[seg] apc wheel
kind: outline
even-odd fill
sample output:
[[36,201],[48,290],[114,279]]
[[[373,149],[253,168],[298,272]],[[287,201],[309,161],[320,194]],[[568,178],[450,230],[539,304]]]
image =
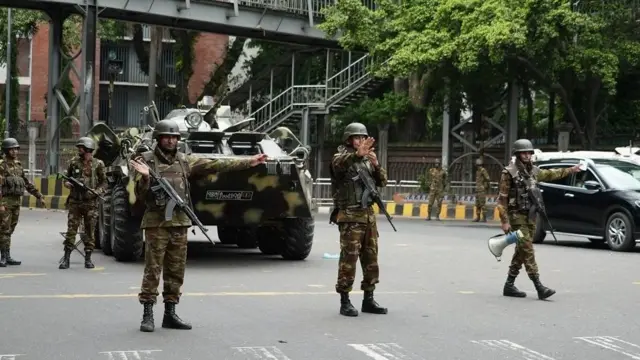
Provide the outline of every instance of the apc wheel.
[[258,247],[257,240],[257,233],[256,229],[252,228],[240,227],[226,227],[218,226],[217,228],[219,240],[224,244],[236,244],[239,248],[248,249],[253,249]]
[[635,240],[633,237],[633,224],[626,213],[622,212],[616,212],[609,217],[606,223],[605,232],[604,236],[609,247],[614,251],[631,251],[635,246]]
[[285,219],[283,226],[283,237],[284,241],[283,248],[281,252],[282,257],[287,260],[303,260],[307,258],[311,251],[313,242],[315,224],[313,218],[294,218],[292,219]]
[[119,184],[114,187],[112,195],[112,215],[111,219],[112,223],[111,240],[111,245],[115,259],[121,262],[126,262],[135,261],[141,257],[143,253],[143,242],[141,226],[141,219],[131,216],[128,192],[124,186]]
[[543,220],[541,215],[538,215],[536,219],[535,229],[534,232],[532,240],[533,243],[542,243],[546,237],[546,231],[545,229]]
[[263,226],[258,229],[258,247],[261,252],[266,255],[276,255],[281,254],[284,246],[284,241],[281,230],[274,226]]
[[112,204],[111,189],[108,189],[104,196],[105,200],[101,205],[101,210],[99,219],[100,225],[97,230],[101,232],[101,236],[96,238],[101,240],[99,241],[103,254],[108,256],[112,256],[113,252],[111,244],[111,210]]

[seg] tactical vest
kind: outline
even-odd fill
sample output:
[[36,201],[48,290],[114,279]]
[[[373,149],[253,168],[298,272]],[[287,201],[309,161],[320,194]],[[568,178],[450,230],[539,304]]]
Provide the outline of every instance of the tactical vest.
[[[185,153],[177,152],[171,165],[159,160],[154,151],[156,150],[151,150],[141,154],[146,163],[161,177],[165,178],[174,189],[179,196],[187,203],[191,203],[188,178],[190,171]],[[164,210],[169,200],[168,196],[164,193],[155,195],[153,191],[148,191],[145,201],[147,211],[160,213],[164,215]],[[152,182],[151,186],[155,185]]]
[[[347,169],[346,173],[343,179],[339,180],[336,178],[331,167],[330,168],[332,179],[332,194],[334,206],[340,209],[355,208],[362,208],[361,201],[364,193],[365,187],[361,180],[354,180],[358,175],[357,170],[357,166],[364,166],[366,171],[368,171],[371,175],[373,172],[373,167],[369,160],[367,159],[359,163],[355,163]],[[374,202],[370,197],[367,201],[367,207],[371,206]]]
[[[70,177],[77,179],[82,182],[88,187],[95,190],[96,182],[96,170],[98,166],[99,160],[95,158],[92,158],[91,163],[90,174],[85,173],[85,167],[83,159],[79,159],[75,160],[71,165],[71,172]],[[80,201],[89,201],[89,192],[84,191],[73,187],[70,191],[69,199]]]
[[[508,196],[509,201],[508,204],[508,210],[526,214],[533,205],[528,192],[524,177],[520,172],[515,164],[510,164],[505,168],[511,176],[511,184]],[[532,186],[537,187],[537,176],[540,170],[537,166],[533,166],[529,180]]]
[[26,185],[23,176],[23,169],[21,164],[18,160],[14,160],[11,167],[7,161],[8,160],[2,160],[2,166],[4,181],[2,185],[2,196],[23,196],[26,189]]

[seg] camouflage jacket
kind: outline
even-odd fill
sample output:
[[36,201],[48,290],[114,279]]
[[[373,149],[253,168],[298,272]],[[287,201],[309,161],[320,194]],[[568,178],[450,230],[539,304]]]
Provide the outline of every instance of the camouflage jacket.
[[358,156],[354,149],[341,146],[333,157],[330,166],[332,181],[332,195],[334,202],[334,206],[339,209],[336,219],[336,223],[355,222],[365,223],[375,221],[375,217],[371,205],[367,208],[362,208],[358,198],[358,194],[362,195],[362,185],[357,181],[352,180],[357,174],[354,167],[359,163],[368,169],[377,187],[385,187],[387,184],[387,171],[380,166],[373,166],[367,158]]
[[[154,147],[151,151],[141,154],[145,161],[161,176],[167,179],[177,192],[186,202],[191,203],[189,187],[189,181],[202,176],[218,173],[242,170],[251,168],[251,160],[206,159],[189,156],[181,152],[170,154],[162,152],[158,147]],[[141,228],[160,227],[174,227],[191,226],[192,222],[184,212],[176,208],[170,221],[165,220],[164,211],[167,204],[168,198],[164,196],[158,196],[150,191],[150,178],[145,178],[137,172],[135,178],[135,197],[145,202],[145,210],[142,221]]]
[[[96,158],[92,158],[87,161],[79,157],[75,157],[70,163],[66,172],[66,176],[74,178],[78,180],[89,188],[94,189],[97,193],[102,194],[106,191],[107,186],[106,171],[104,162]],[[70,194],[67,201],[74,203],[89,202],[97,203],[97,196],[89,192],[74,188],[71,188]]]
[[488,172],[485,168],[481,166],[481,167],[478,168],[476,175],[476,193],[481,194],[485,194],[489,192],[490,188],[490,178]]
[[445,186],[447,179],[447,175],[445,170],[441,168],[434,167],[429,170],[430,182],[430,192],[442,192],[445,190]]
[[16,159],[8,159],[7,157],[0,159],[0,193],[0,206],[15,206],[21,204],[21,200],[25,190],[29,193],[37,198],[42,198],[43,196],[37,188],[29,180],[24,174],[24,169],[20,161]]
[[[527,200],[518,199],[519,194],[525,194],[527,190],[522,188],[522,183],[518,178],[520,177],[515,164],[511,163],[502,172],[499,187],[499,192],[497,209],[498,209],[501,222],[504,224],[509,222],[509,218],[525,212],[531,204],[521,202]],[[561,179],[571,174],[571,168],[540,169],[534,166],[531,172],[531,178],[536,182],[546,182]],[[515,177],[511,174],[517,174]]]

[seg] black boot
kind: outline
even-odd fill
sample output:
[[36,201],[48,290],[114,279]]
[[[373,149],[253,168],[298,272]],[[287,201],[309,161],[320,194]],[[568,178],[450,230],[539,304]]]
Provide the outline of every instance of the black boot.
[[85,268],[89,269],[93,269],[95,266],[92,262],[91,257],[92,251],[85,251],[85,262],[84,264]]
[[144,308],[142,321],[140,327],[140,331],[145,332],[153,332],[155,328],[154,321],[153,313],[153,309],[154,303],[152,302],[148,302],[143,304]]
[[6,267],[7,265],[7,261],[6,263],[7,257],[6,250],[2,249],[1,251],[0,249],[0,267]]
[[9,265],[21,265],[21,261],[17,260],[12,258],[10,254],[10,249],[6,249],[6,264]]
[[503,296],[516,297],[522,298],[526,297],[526,293],[522,291],[519,290],[514,284],[516,276],[510,275],[509,275],[507,280],[504,286],[503,292]]
[[192,325],[188,323],[181,320],[175,312],[175,303],[165,302],[165,310],[162,325],[163,328],[178,329],[184,330],[188,330],[192,329]]
[[356,308],[351,304],[348,293],[340,293],[340,314],[344,316],[346,316],[353,317],[358,316],[358,312]]
[[487,222],[486,215],[486,211],[484,211],[482,215],[482,217],[481,221],[483,222]]
[[477,206],[476,209],[476,216],[473,221],[474,222],[478,222],[480,221],[481,213],[480,209]]
[[70,265],[70,257],[72,250],[70,249],[65,249],[64,252],[64,256],[62,261],[59,266],[59,269],[68,269]]
[[361,311],[366,313],[381,314],[387,314],[388,311],[387,308],[382,307],[374,300],[373,291],[365,291],[364,294],[364,298],[363,298]]
[[539,275],[531,275],[530,278],[534,284],[538,294],[538,298],[541,300],[547,299],[548,298],[556,293],[556,291],[545,286],[541,283],[539,279]]

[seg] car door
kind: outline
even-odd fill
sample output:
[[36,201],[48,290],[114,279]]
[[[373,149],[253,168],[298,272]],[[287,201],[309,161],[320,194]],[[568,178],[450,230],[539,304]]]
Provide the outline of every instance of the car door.
[[[571,230],[569,232],[584,235],[602,235],[602,218],[603,210],[609,206],[606,193],[603,193],[604,185],[595,173],[590,168],[585,171],[578,173],[572,178],[571,188],[566,190],[563,195],[566,201],[567,215],[567,221]],[[599,183],[601,188],[600,190],[589,190],[584,187],[585,181],[595,181]]]
[[[568,210],[565,205],[565,195],[566,191],[571,189],[572,179],[573,175],[561,179],[545,182],[540,182],[539,185],[542,192],[544,202],[547,215],[555,231],[567,232],[570,227],[570,221],[568,221]],[[573,166],[573,164],[561,163],[563,164],[548,164],[540,165],[540,169],[545,170],[561,168],[567,168]]]

